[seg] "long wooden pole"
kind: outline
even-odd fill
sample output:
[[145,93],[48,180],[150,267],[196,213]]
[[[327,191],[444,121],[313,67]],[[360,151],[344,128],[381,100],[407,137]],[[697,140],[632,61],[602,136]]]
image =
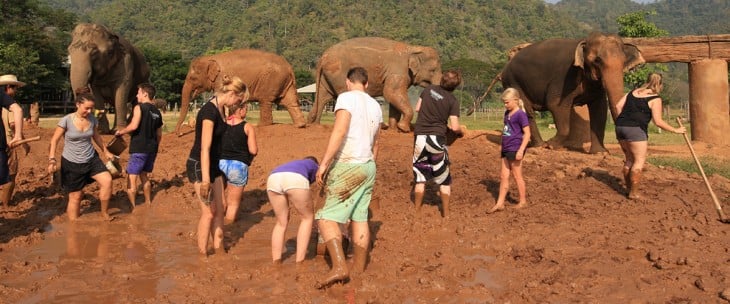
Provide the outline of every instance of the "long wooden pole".
[[[700,172],[706,186],[713,200],[716,209],[720,218],[720,221],[724,223],[730,223],[730,219],[727,219],[723,211],[718,199],[713,190],[705,173],[701,164],[685,131],[683,135],[692,155],[697,166]],[[683,127],[681,118],[677,116],[677,121],[680,127]]]

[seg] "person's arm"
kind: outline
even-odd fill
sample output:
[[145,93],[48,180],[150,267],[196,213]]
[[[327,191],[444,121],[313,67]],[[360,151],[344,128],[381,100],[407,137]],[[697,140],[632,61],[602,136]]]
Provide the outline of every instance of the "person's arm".
[[15,130],[13,139],[8,143],[8,147],[14,147],[18,141],[23,139],[22,131],[23,127],[23,114],[22,109],[16,102],[10,105],[9,109],[13,114],[15,125]]
[[247,138],[247,143],[248,149],[250,153],[252,156],[256,156],[258,152],[258,150],[255,133],[254,127],[249,123],[246,123],[244,129],[245,134],[246,132]]
[[124,129],[116,131],[115,136],[119,136],[130,133],[138,129],[141,119],[141,108],[139,105],[135,105],[131,122]]
[[615,121],[622,111],[624,106],[625,106],[626,100],[628,93],[627,93],[620,98],[616,106],[616,112],[614,117],[612,117],[614,121],[615,123]]
[[680,134],[686,133],[686,128],[683,126],[679,128],[675,128],[664,121],[662,117],[662,98],[656,98],[649,101],[648,103],[652,113],[652,119],[656,126],[667,131],[675,133]]
[[415,112],[419,112],[420,110],[420,109],[422,102],[422,98],[419,97],[419,98],[415,106]]
[[93,131],[92,139],[100,149],[101,149],[107,160],[112,160],[113,158],[113,154],[107,150],[107,148],[102,139],[98,131],[98,126],[94,126]]
[[214,122],[208,119],[204,119],[202,123],[201,138],[201,146],[200,155],[202,182],[203,184],[211,182],[210,170],[211,166],[211,161],[210,152],[212,144],[212,139],[214,128]]
[[449,118],[450,129],[456,133],[458,135],[463,135],[463,132],[462,132],[458,116],[451,115]]
[[528,125],[522,127],[523,135],[522,141],[520,146],[516,154],[516,160],[522,160],[524,155],[525,150],[530,140],[531,136],[530,128],[528,123]]
[[317,181],[320,186],[323,185],[325,172],[328,170],[334,157],[340,148],[348,131],[351,118],[351,114],[346,110],[341,109],[336,111],[335,116],[335,121],[332,133],[329,139],[325,154],[317,172]]
[[372,151],[373,155],[373,161],[377,160],[378,153],[379,149],[380,128],[378,128],[378,132],[377,130],[374,139]]
[[51,139],[50,144],[49,155],[48,153],[49,165],[48,170],[49,174],[53,174],[56,170],[57,166],[57,161],[55,155],[56,150],[58,141],[64,136],[66,130],[64,128],[57,126]]

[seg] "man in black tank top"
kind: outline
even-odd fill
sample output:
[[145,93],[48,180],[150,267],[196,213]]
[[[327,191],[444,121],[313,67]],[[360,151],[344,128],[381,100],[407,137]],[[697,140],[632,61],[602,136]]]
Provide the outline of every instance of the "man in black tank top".
[[127,193],[129,198],[132,211],[135,207],[135,203],[137,191],[137,179],[139,178],[143,187],[143,192],[146,205],[151,203],[151,184],[148,178],[147,174],[152,172],[156,158],[162,134],[161,128],[163,124],[161,113],[152,102],[156,92],[155,88],[149,83],[138,84],[138,91],[137,96],[138,104],[134,107],[132,120],[128,126],[122,130],[118,130],[115,135],[118,136],[129,133],[131,136],[129,150],[129,159],[127,168],[127,172],[129,177]]

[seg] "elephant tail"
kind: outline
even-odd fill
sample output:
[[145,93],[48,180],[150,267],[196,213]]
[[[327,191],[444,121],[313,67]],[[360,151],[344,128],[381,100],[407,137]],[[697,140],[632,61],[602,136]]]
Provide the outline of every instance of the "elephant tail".
[[323,103],[327,101],[321,100],[322,96],[320,90],[325,90],[326,81],[324,81],[324,74],[322,62],[321,58],[317,65],[316,72],[315,89],[316,87],[315,97],[307,119],[307,123],[319,123],[322,113],[324,107]]
[[486,90],[480,97],[476,99],[472,108],[467,111],[466,115],[469,116],[477,109],[479,108],[483,100],[491,91],[493,87],[496,83],[497,81],[501,80],[501,73],[498,73],[492,80],[490,84]]

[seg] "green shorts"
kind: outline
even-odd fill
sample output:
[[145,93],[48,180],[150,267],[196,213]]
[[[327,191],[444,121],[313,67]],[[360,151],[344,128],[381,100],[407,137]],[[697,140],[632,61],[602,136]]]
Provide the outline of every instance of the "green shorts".
[[366,222],[368,219],[368,210],[372,195],[372,192],[375,181],[376,167],[375,162],[369,161],[366,163],[350,164],[346,163],[337,163],[333,166],[328,174],[326,185],[326,198],[324,206],[315,214],[315,219],[322,219],[334,221],[340,223],[346,223],[348,219],[357,222]]

